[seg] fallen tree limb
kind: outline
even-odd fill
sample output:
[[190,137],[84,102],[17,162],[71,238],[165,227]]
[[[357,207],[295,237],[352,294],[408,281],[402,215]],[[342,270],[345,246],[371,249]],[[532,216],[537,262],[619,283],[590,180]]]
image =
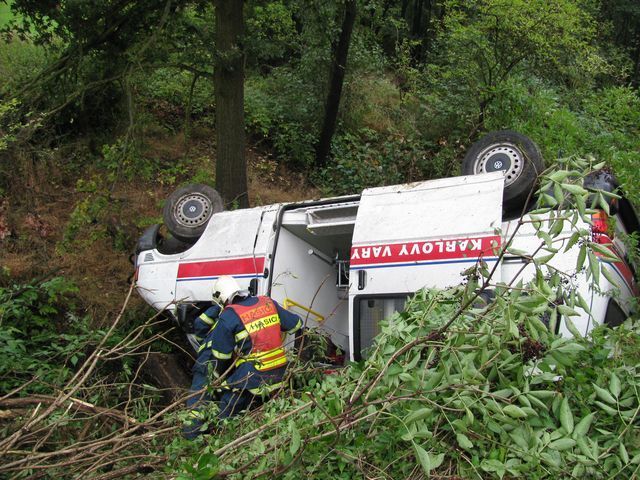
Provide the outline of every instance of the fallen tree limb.
[[[124,423],[128,422],[133,423],[137,423],[136,419],[116,410],[109,408],[100,407],[76,398],[69,398],[67,402],[58,406],[67,408],[66,405],[70,404],[78,410],[95,414],[103,415],[111,419]],[[5,408],[14,409],[32,405],[44,404],[49,405],[57,401],[57,397],[45,395],[33,395],[28,397],[24,397],[4,399],[0,400],[0,407]],[[2,413],[0,413],[0,418],[2,418]]]

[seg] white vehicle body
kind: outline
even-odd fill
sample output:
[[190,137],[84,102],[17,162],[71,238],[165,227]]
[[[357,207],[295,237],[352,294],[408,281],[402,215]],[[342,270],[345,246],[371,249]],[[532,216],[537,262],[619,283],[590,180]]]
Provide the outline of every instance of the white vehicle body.
[[[516,227],[517,220],[502,221],[502,201],[504,178],[502,171],[363,190],[362,195],[288,204],[279,204],[213,214],[200,238],[187,250],[174,254],[163,254],[156,248],[139,248],[136,262],[137,291],[154,308],[175,313],[179,304],[211,300],[212,282],[221,275],[232,275],[244,288],[257,278],[256,293],[268,295],[306,320],[307,326],[318,326],[328,333],[334,343],[356,360],[361,358],[378,331],[378,322],[403,307],[405,299],[417,290],[427,287],[444,288],[461,284],[461,273],[481,257],[491,267],[497,262],[500,248]],[[596,293],[583,272],[574,272],[579,248],[575,246],[565,253],[559,244],[560,252],[549,263],[562,271],[573,273],[576,288],[591,305],[592,317],[584,312],[573,320],[579,331],[585,335],[598,323],[605,321],[612,307],[610,298]],[[603,264],[619,281],[620,295],[614,308],[630,314],[631,298],[638,295],[632,272],[625,261]],[[504,256],[496,270],[492,282],[528,281],[535,270],[523,257]],[[542,243],[530,223],[525,223],[515,236],[513,247],[532,254]],[[624,245],[615,237],[613,245],[624,260]],[[605,292],[614,287],[603,277],[599,288]],[[569,335],[563,323],[560,332]],[[616,227],[624,232],[623,221]]]

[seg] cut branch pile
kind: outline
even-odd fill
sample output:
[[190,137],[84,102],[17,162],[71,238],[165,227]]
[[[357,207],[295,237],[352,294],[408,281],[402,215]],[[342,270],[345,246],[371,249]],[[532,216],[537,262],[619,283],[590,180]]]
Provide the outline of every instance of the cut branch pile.
[[[150,354],[149,344],[163,338],[163,333],[144,338],[142,333],[160,321],[155,317],[131,331],[127,336],[113,346],[105,347],[121,321],[133,290],[132,286],[121,310],[98,345],[78,368],[74,376],[60,389],[58,395],[38,395],[20,396],[22,390],[39,380],[36,378],[0,398],[0,420],[9,426],[10,435],[0,441],[0,457],[4,458],[0,466],[0,475],[24,477],[25,472],[32,474],[26,478],[54,477],[64,471],[64,478],[89,478],[108,479],[136,473],[151,473],[166,463],[167,458],[158,447],[163,442],[170,443],[178,427],[172,413],[183,408],[185,396],[161,408],[154,404],[153,397],[141,405],[148,410],[146,415],[140,415],[141,401],[133,387],[138,380],[141,368]],[[109,390],[110,384],[103,384],[98,374],[99,366],[120,359],[126,356],[143,356],[128,390],[128,396],[112,407],[101,406],[89,400],[96,392],[96,387]],[[137,409],[137,416],[131,413]]]

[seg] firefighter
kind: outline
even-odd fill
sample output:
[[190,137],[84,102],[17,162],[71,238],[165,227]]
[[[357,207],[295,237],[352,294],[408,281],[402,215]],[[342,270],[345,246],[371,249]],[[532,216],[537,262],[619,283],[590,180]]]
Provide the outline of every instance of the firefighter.
[[208,316],[216,310],[207,310],[204,315],[212,320],[212,327],[202,343],[193,371],[191,395],[187,402],[189,409],[190,421],[185,425],[184,433],[187,438],[194,438],[201,433],[203,423],[200,407],[211,400],[211,396],[205,389],[209,379],[209,369],[216,379],[227,373],[221,384],[218,419],[226,418],[248,408],[281,386],[287,363],[283,341],[285,334],[300,331],[302,324],[301,318],[283,308],[276,302],[267,296],[250,296],[247,291],[242,291],[234,278],[229,276],[220,276],[213,286],[213,300],[224,307],[217,320]]
[[217,304],[214,304],[209,307],[195,319],[193,326],[193,331],[197,342],[201,345],[206,337],[212,329],[218,316],[222,310],[221,306]]

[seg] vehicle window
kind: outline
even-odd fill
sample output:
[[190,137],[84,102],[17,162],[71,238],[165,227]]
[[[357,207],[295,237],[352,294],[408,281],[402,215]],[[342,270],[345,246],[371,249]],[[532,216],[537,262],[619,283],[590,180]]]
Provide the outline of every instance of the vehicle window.
[[627,318],[626,314],[618,304],[617,302],[611,299],[608,304],[606,313],[605,318],[605,325],[612,327],[616,327],[622,324]]
[[358,360],[367,358],[369,350],[373,343],[374,339],[380,332],[379,322],[404,309],[408,295],[401,296],[367,297],[357,297],[355,300],[355,313],[354,317],[355,321],[355,358]]

